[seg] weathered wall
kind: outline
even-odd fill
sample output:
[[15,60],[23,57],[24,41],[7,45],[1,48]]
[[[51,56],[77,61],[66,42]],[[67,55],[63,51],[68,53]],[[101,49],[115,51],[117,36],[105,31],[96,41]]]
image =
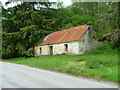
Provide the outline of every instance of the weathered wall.
[[[54,44],[53,47],[53,53],[54,55],[59,54],[67,53],[68,54],[79,54],[79,42],[78,41],[74,41],[74,42],[63,43],[59,44]],[[68,46],[68,51],[65,50],[65,44],[69,45]]]
[[[68,54],[79,54],[79,42],[78,41],[74,41],[74,42],[63,43],[50,45],[41,46],[39,46],[35,47],[35,56],[48,55],[50,55],[50,51],[49,46],[53,46],[53,55],[61,54],[65,54],[63,53]],[[68,51],[65,50],[65,44],[68,44]],[[42,52],[40,55],[40,47],[42,48]]]
[[[49,48],[46,44],[45,46],[38,46],[35,47],[35,56],[48,55],[49,55]],[[40,47],[41,47],[41,54],[40,51]]]
[[91,30],[87,30],[86,32],[82,37],[79,42],[79,50],[80,50],[79,54],[83,54],[84,53],[92,50],[96,48],[97,46],[102,44],[103,43],[99,42],[92,37],[93,36],[95,32]]

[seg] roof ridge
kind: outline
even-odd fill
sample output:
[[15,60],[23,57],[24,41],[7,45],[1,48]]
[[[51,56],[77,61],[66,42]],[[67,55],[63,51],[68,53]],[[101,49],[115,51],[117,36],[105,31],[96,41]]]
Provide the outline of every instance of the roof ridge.
[[87,26],[85,25],[79,25],[81,26],[77,26],[66,29],[60,31],[68,30],[73,29],[74,29],[78,27]]
[[[60,32],[73,29],[74,30],[75,30],[79,29],[76,27],[81,27],[82,30],[84,25],[85,27],[86,25],[87,24],[83,25],[82,25],[70,28],[58,31],[51,33],[52,34],[58,32]],[[77,29],[75,29],[75,28],[76,28]]]

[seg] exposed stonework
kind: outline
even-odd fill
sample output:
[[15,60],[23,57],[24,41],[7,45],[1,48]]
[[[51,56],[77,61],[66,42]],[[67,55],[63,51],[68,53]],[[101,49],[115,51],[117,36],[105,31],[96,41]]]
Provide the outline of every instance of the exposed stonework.
[[97,46],[102,44],[103,43],[99,42],[92,37],[92,36],[95,32],[88,30],[82,37],[79,42],[79,51],[80,49],[79,54],[83,54],[84,53],[92,50],[96,48]]

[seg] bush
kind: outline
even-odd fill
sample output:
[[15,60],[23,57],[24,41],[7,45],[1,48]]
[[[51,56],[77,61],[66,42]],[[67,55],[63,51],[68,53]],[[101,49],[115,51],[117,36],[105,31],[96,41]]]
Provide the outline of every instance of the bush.
[[6,47],[2,47],[2,58],[5,59],[19,57],[31,57],[34,55],[27,52],[29,51],[26,51],[25,47],[22,46],[24,45],[18,44],[14,46],[13,44],[11,44]]
[[14,46],[15,45],[11,44],[6,47],[2,46],[2,58],[6,58],[4,59],[9,58],[10,58],[14,56],[14,52],[13,54],[14,50]]

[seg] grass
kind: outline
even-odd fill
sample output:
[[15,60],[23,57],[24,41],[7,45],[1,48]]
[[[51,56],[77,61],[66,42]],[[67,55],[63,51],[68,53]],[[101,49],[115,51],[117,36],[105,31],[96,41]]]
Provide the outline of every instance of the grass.
[[117,49],[110,49],[112,48],[108,45],[103,45],[95,50],[85,54],[81,55],[71,55],[53,56],[49,56],[37,57],[23,58],[5,59],[2,61],[14,63],[27,65],[33,67],[44,69],[57,71],[62,72],[63,72],[71,74],[78,76],[82,76],[94,78],[108,80],[116,82],[118,82],[118,54]]

